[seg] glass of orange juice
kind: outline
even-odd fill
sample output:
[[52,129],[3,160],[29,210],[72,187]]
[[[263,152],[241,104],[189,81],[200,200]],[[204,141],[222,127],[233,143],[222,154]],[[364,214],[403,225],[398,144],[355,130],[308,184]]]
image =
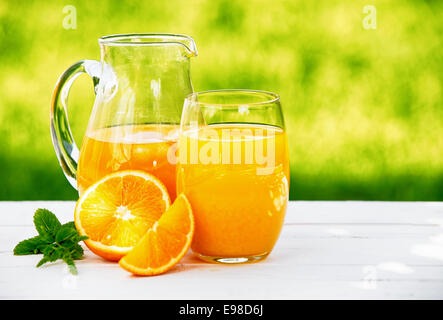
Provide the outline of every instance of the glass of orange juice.
[[180,129],[178,148],[177,179],[177,193],[183,192],[188,198],[193,209],[196,225],[192,248],[193,252],[201,259],[209,262],[232,263],[241,263],[259,261],[265,258],[272,250],[280,234],[286,210],[289,190],[289,164],[287,140],[279,96],[270,92],[247,90],[216,90],[190,94],[185,100]]

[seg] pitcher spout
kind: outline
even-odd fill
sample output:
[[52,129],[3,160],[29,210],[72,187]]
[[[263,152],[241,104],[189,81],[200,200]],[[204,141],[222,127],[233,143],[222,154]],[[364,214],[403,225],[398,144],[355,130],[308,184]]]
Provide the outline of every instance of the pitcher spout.
[[184,56],[189,57],[194,57],[198,54],[195,42],[192,37],[186,35],[174,34],[165,34],[161,33],[157,34],[139,34],[121,34],[106,36],[99,38],[99,42],[101,46],[150,46],[157,45],[155,46],[164,45],[175,45],[179,46],[182,50]]
[[196,46],[195,41],[191,37],[182,35],[184,36],[180,36],[183,37],[181,41],[178,42],[183,45],[185,47],[186,51],[186,56],[189,57],[194,57],[198,55],[197,47]]

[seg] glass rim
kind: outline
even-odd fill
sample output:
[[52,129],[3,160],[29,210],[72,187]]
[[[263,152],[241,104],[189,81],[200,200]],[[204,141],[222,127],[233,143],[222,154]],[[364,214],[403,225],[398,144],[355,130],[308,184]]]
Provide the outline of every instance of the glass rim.
[[[144,46],[167,45],[181,45],[191,52],[197,55],[197,50],[194,39],[188,35],[168,33],[130,33],[126,34],[120,34],[106,35],[99,38],[98,41],[100,45],[115,46]],[[151,39],[161,39],[164,41],[148,41]],[[181,41],[189,41],[189,46]]]
[[[215,90],[211,90],[196,92],[187,95],[185,99],[196,104],[206,106],[231,107],[236,107],[248,105],[246,106],[259,106],[272,104],[277,102],[280,100],[280,96],[277,94],[269,91],[249,89],[219,89]],[[195,101],[198,96],[214,94],[218,93],[244,93],[255,94],[265,96],[269,98],[259,102],[243,103],[215,103]]]

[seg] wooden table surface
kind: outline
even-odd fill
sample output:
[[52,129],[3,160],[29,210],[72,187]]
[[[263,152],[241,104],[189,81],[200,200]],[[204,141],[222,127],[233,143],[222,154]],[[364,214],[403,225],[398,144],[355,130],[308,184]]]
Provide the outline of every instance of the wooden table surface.
[[160,276],[140,278],[132,276],[117,265],[103,260],[86,250],[85,259],[77,262],[79,276],[71,275],[63,263],[54,263],[38,268],[34,268],[41,256],[12,256],[12,250],[17,242],[36,234],[32,221],[34,210],[41,207],[51,209],[63,222],[72,221],[74,202],[39,201],[35,202],[0,202],[0,299],[229,299],[443,299],[443,202],[314,202],[296,201],[289,204],[284,227],[278,243],[269,257],[260,263],[241,265],[228,265],[208,264],[195,259],[190,252],[172,271]]

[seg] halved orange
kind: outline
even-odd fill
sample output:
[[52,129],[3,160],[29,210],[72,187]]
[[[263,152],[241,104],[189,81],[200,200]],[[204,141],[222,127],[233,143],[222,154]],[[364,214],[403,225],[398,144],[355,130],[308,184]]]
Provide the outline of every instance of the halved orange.
[[76,227],[81,235],[90,237],[84,242],[92,252],[110,261],[117,261],[129,252],[170,206],[170,199],[166,188],[161,181],[152,175],[141,171],[130,170],[113,173],[106,176],[87,189],[77,202],[74,219]]
[[180,194],[176,199],[172,205],[143,237],[135,247],[124,257],[119,262],[120,266],[126,270],[136,275],[157,275],[165,272],[172,268],[187,252],[191,244],[194,231],[194,220],[191,207],[185,195]]

